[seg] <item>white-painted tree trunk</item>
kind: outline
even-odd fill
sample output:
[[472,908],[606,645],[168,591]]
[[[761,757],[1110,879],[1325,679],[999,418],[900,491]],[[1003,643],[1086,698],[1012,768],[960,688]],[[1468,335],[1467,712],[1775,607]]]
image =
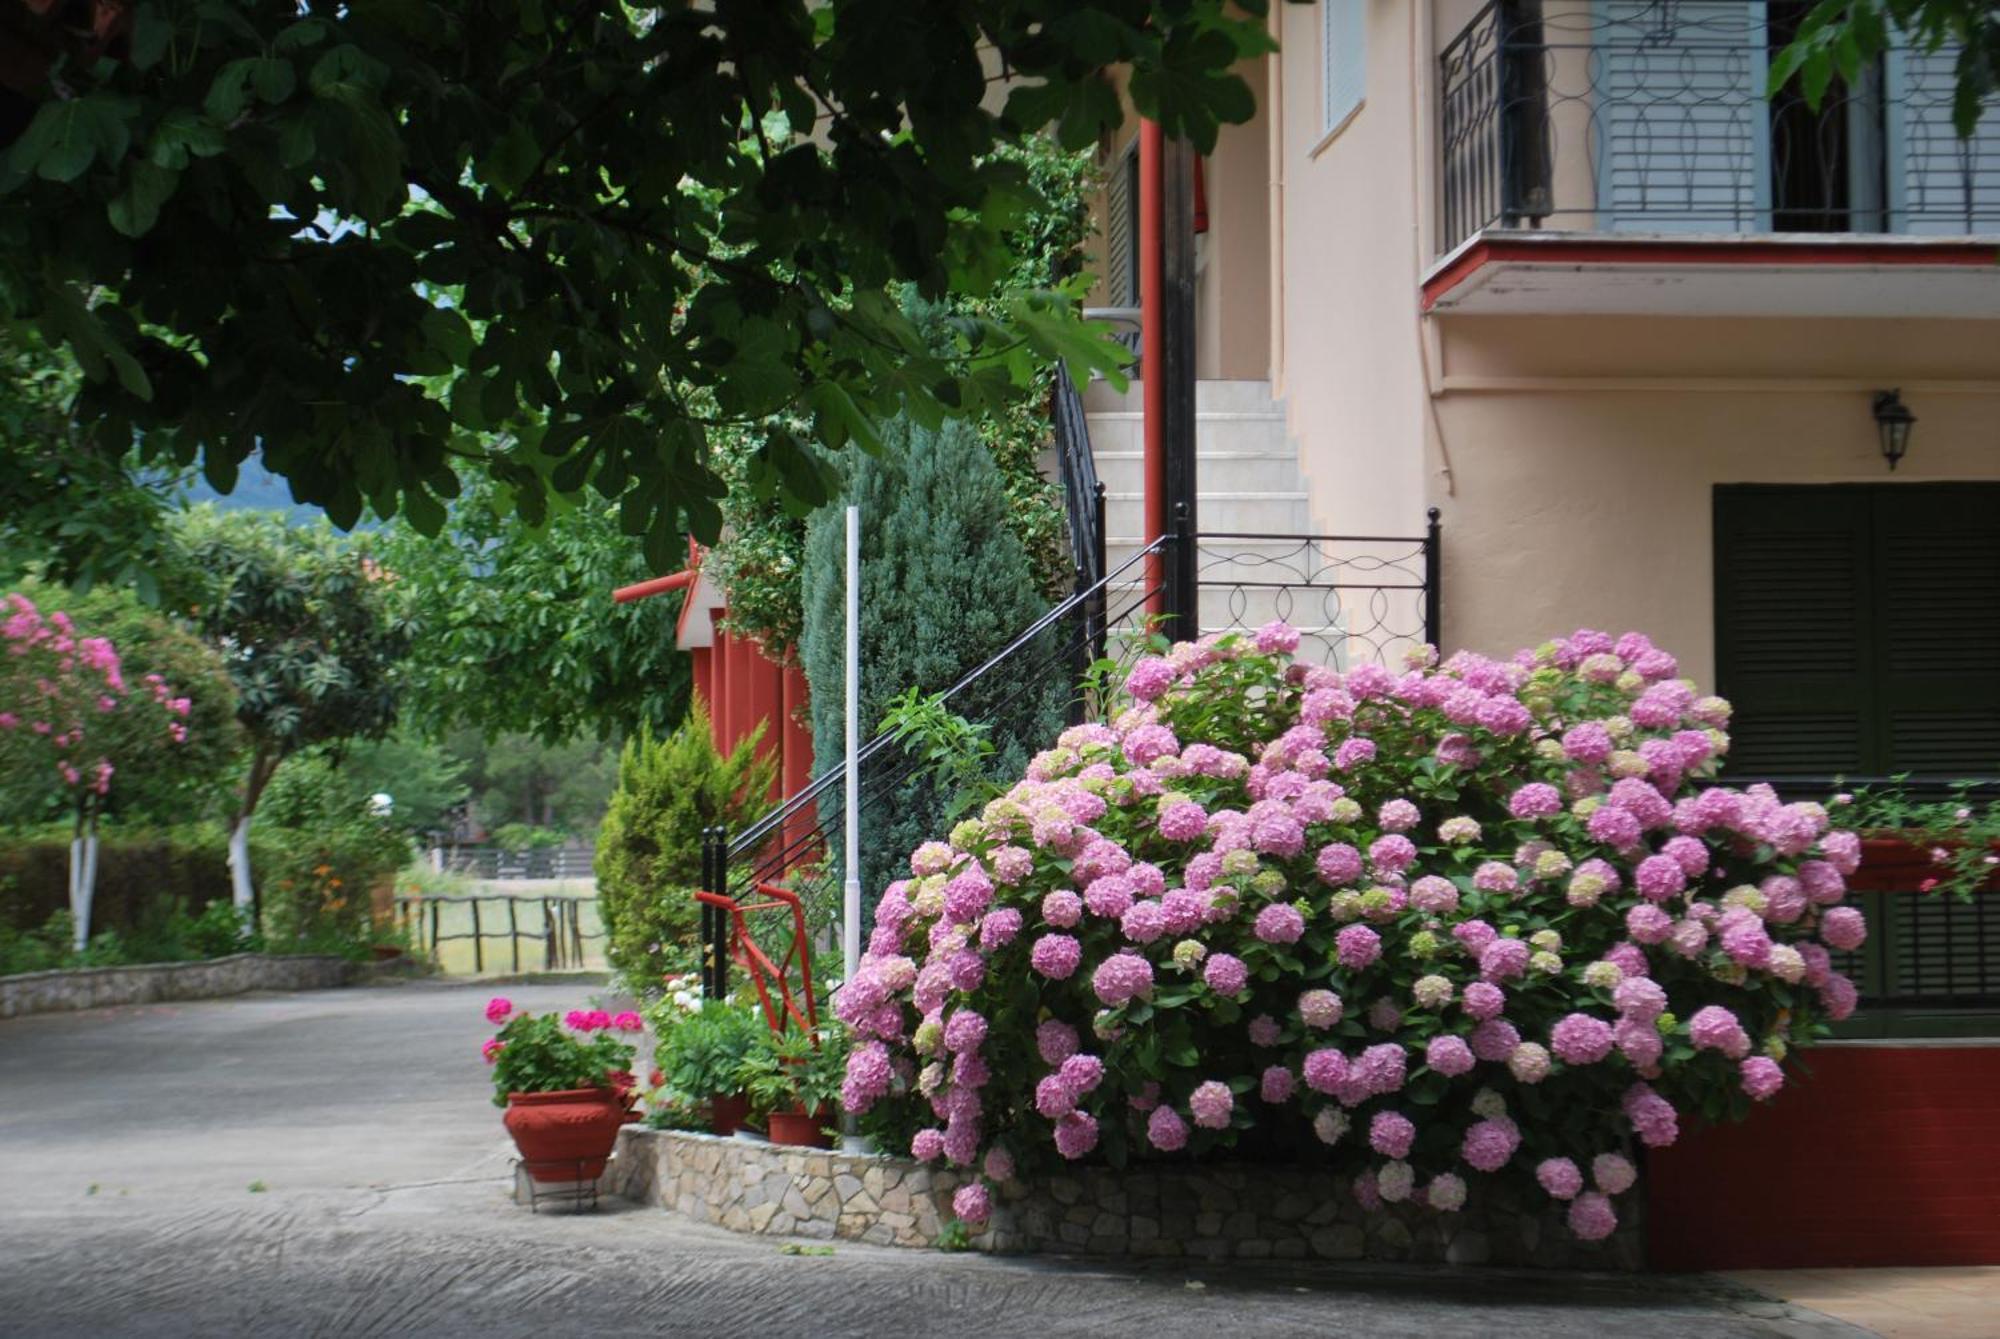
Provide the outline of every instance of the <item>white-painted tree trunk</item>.
[[79,952],[86,947],[90,935],[95,879],[98,865],[99,837],[94,829],[72,839],[70,855],[69,878],[69,895],[73,924],[74,946]]
[[231,831],[228,847],[228,864],[230,872],[234,905],[240,915],[247,918],[252,912],[254,898],[249,841],[251,815],[245,814],[238,818]]

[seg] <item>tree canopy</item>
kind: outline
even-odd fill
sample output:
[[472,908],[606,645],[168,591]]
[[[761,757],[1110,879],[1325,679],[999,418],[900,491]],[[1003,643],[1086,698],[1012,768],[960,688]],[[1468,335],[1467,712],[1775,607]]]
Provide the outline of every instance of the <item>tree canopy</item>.
[[1027,173],[994,148],[1054,126],[1070,146],[1088,144],[1124,114],[1109,69],[1128,66],[1130,102],[1205,149],[1254,106],[1232,63],[1268,48],[1261,0],[723,0],[708,4],[391,0],[138,0],[120,58],[71,45],[51,66],[33,117],[0,159],[0,313],[71,349],[84,377],[74,414],[89,439],[119,453],[136,438],[150,460],[199,466],[225,491],[251,452],[344,527],[369,508],[435,531],[467,464],[489,471],[534,523],[552,494],[598,493],[661,568],[676,558],[682,532],[715,538],[720,483],[708,463],[707,432],[725,422],[766,424],[753,484],[818,503],[833,483],[795,423],[829,447],[875,443],[875,425],[899,414],[926,426],[1007,400],[1049,359],[1113,367],[1119,355],[1055,293],[1021,293],[1002,311],[959,319],[947,354],[926,347],[889,290],[984,292],[1010,261],[1004,234],[1034,199]]
[[687,657],[675,648],[679,597],[658,597],[617,606],[612,590],[656,574],[637,547],[619,533],[616,507],[597,498],[554,501],[541,527],[520,525],[509,489],[475,476],[452,504],[440,534],[425,537],[401,519],[378,535],[374,548],[389,576],[388,594],[399,615],[417,630],[403,668],[405,716],[434,736],[463,725],[493,736],[506,732],[532,735],[552,744],[584,733],[602,738],[631,731],[644,721],[661,733],[672,730],[686,705],[691,679]]

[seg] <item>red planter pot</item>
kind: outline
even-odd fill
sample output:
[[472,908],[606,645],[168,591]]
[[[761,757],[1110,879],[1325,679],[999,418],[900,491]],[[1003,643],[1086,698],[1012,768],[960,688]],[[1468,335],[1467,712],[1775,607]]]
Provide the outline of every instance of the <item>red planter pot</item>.
[[826,1122],[825,1113],[808,1113],[799,1108],[791,1111],[773,1110],[768,1116],[767,1134],[773,1144],[823,1148],[831,1148],[831,1139],[821,1128]]
[[731,1135],[746,1123],[750,1110],[750,1101],[746,1095],[738,1094],[730,1096],[717,1096],[710,1099],[710,1115],[711,1129],[715,1134],[725,1136]]
[[628,1104],[609,1088],[569,1090],[543,1093],[512,1093],[503,1120],[531,1177],[537,1181],[562,1182],[591,1179],[601,1174],[625,1119]]

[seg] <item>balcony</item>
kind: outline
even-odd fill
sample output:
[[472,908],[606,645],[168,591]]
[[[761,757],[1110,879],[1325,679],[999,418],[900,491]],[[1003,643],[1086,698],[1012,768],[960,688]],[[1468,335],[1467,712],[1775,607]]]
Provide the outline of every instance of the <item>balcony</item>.
[[1852,85],[1837,80],[1815,110],[1793,86],[1765,98],[1769,62],[1787,44],[1810,0],[1493,0],[1439,55],[1438,265],[1425,286],[1426,309],[1465,312],[1994,317],[2000,307],[2000,110],[1990,110],[1973,136],[1962,140],[1951,125],[1954,53],[1894,49]]

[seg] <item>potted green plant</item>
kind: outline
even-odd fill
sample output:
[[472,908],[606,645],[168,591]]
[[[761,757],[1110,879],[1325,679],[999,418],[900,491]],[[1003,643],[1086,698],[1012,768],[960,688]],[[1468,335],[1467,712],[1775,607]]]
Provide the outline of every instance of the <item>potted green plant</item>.
[[767,1133],[772,1143],[816,1147],[831,1147],[829,1128],[838,1110],[838,1099],[846,1062],[845,1032],[837,1028],[824,1029],[817,1037],[789,1028],[782,1033],[766,1031],[739,1066],[738,1077],[749,1098],[753,1112],[764,1120]]
[[644,1028],[637,1013],[609,1014],[603,1011],[572,1011],[563,1017],[514,1011],[510,1001],[496,997],[485,1006],[488,1021],[501,1025],[498,1033],[484,1044],[484,1056],[494,1070],[494,1105],[506,1108],[504,1122],[532,1179],[540,1181],[586,1181],[601,1174],[631,1105],[633,1045],[623,1038]]
[[750,1102],[738,1078],[739,1068],[766,1029],[761,1019],[750,1010],[727,1001],[710,1000],[695,1011],[675,1011],[668,1023],[656,1012],[656,1029],[660,1039],[655,1061],[664,1076],[667,1089],[684,1103],[706,1104],[712,1132],[728,1136],[741,1127],[749,1114]]

